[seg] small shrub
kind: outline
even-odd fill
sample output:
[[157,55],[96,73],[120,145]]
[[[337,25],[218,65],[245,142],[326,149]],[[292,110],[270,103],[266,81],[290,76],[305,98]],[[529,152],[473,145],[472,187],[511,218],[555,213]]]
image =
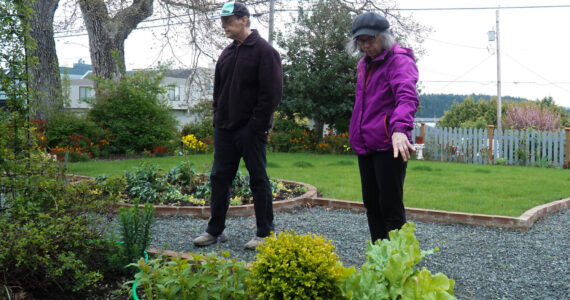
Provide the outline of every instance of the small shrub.
[[266,238],[265,243],[258,247],[259,252],[256,256],[251,268],[250,273],[246,280],[252,295],[257,299],[342,299],[341,292],[338,284],[341,278],[347,275],[348,269],[344,268],[338,259],[338,255],[334,252],[334,246],[330,241],[326,241],[322,236],[312,235],[296,235],[294,231],[281,233],[278,237]]
[[211,253],[206,256],[190,253],[192,259],[188,260],[178,257],[166,259],[162,257],[145,261],[141,259],[136,263],[129,265],[140,270],[135,276],[135,281],[126,282],[125,285],[132,285],[136,283],[139,288],[140,294],[144,294],[148,299],[248,299],[245,286],[245,278],[247,274],[245,263],[229,258],[229,252],[223,252],[221,257],[215,253]]

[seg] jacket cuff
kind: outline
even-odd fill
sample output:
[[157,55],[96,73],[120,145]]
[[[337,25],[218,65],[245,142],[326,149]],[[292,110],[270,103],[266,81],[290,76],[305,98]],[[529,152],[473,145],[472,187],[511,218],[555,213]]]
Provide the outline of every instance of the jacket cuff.
[[408,130],[408,126],[402,125],[395,125],[392,129],[392,133],[397,132],[399,132],[407,134]]

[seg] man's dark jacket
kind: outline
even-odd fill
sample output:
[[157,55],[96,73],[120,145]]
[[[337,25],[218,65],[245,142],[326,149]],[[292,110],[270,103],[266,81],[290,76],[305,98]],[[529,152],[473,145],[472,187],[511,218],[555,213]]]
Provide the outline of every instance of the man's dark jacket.
[[253,130],[261,132],[269,130],[272,126],[272,116],[281,99],[283,82],[281,61],[279,53],[261,37],[256,30],[252,30],[251,34],[240,44],[235,41],[224,49],[217,62],[215,72],[213,103],[214,111],[214,124],[215,128],[232,129],[238,129],[249,123]]

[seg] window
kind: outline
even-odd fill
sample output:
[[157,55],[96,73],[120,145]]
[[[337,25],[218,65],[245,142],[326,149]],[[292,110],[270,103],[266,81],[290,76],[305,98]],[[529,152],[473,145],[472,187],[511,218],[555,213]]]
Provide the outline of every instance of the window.
[[79,89],[79,100],[83,100],[91,98],[94,96],[93,93],[93,89],[92,87],[84,86],[80,86]]
[[167,92],[166,93],[167,97],[169,101],[180,101],[180,88],[177,86],[166,86],[165,88]]

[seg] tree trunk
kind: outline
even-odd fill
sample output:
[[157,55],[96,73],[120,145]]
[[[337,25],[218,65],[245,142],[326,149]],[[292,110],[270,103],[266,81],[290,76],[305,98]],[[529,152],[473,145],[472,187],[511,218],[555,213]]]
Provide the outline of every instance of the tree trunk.
[[314,128],[315,134],[319,137],[319,141],[323,140],[323,136],[324,128],[325,123],[324,122],[319,120],[315,120]]
[[[133,3],[128,7],[120,10],[115,16],[111,17],[103,0],[80,0],[78,1],[88,33],[91,62],[93,66],[93,71],[96,76],[104,78],[117,78],[125,71],[124,42],[128,36],[142,20],[152,15],[153,11],[153,0],[133,0]],[[117,61],[113,56],[115,52],[117,56]]]
[[31,2],[31,7],[34,11],[31,16],[30,23],[31,30],[30,35],[35,41],[37,45],[36,49],[30,51],[30,55],[37,58],[37,64],[31,66],[28,72],[30,75],[30,86],[33,92],[32,97],[36,118],[44,120],[48,117],[49,113],[55,111],[63,110],[62,91],[58,59],[55,45],[53,23],[55,12],[58,6],[58,0],[37,0]]

